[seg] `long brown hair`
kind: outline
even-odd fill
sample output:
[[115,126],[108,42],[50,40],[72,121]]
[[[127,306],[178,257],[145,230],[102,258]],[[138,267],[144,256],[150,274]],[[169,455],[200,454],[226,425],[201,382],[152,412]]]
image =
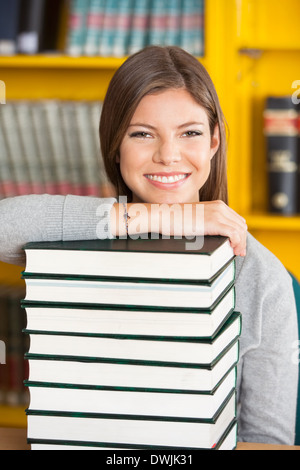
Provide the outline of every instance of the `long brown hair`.
[[132,198],[132,193],[123,180],[120,171],[120,167],[117,162],[120,146],[137,107],[144,96],[168,89],[185,88],[197,102],[206,110],[209,121],[211,136],[217,124],[219,126],[220,136],[220,145],[211,162],[211,170],[209,178],[199,192],[200,201],[222,200],[228,204],[226,152],[227,154],[225,121],[214,85],[207,71],[197,59],[178,47],[171,47],[149,46],[128,58],[115,74],[110,83],[103,105],[100,126],[100,137],[102,153],[107,174],[112,183],[116,188],[118,194],[127,196],[129,203]]

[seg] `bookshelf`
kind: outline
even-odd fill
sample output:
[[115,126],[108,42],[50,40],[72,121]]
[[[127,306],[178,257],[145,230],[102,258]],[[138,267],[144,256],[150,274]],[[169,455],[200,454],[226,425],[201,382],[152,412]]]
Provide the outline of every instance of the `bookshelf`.
[[[298,20],[300,7],[298,0],[273,0],[271,9],[270,0],[205,0],[205,56],[199,59],[209,71],[215,83],[230,130],[228,168],[230,205],[247,219],[249,231],[278,257],[288,269],[300,278],[300,256],[299,252],[300,216],[284,217],[271,215],[266,212],[266,186],[265,145],[262,129],[262,113],[265,99],[268,94],[280,95],[293,93],[292,83],[300,77],[300,41]],[[0,77],[6,84],[7,99],[21,99],[38,100],[42,98],[68,100],[103,100],[110,80],[125,58],[80,57],[76,58],[57,54],[51,55],[0,57]],[[20,278],[21,268],[0,264],[0,282],[12,285],[24,285]],[[11,412],[0,408],[0,425],[25,425],[24,413],[18,409]]]

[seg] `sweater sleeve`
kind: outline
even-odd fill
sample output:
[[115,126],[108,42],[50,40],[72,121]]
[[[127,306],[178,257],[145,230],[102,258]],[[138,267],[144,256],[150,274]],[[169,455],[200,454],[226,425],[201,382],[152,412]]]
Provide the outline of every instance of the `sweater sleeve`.
[[0,261],[21,266],[25,265],[25,254],[22,248],[28,242],[40,241],[85,240],[100,238],[112,238],[110,226],[110,210],[116,200],[112,198],[103,199],[87,197],[71,196],[31,195],[5,199],[0,202]]
[[241,340],[241,349],[239,371],[240,392],[239,401],[239,441],[294,445],[297,398],[299,361],[295,359],[295,351],[298,347],[298,330],[296,306],[291,277],[278,259],[249,235],[248,252],[238,276],[236,285],[237,297],[237,306],[243,316],[243,330]]

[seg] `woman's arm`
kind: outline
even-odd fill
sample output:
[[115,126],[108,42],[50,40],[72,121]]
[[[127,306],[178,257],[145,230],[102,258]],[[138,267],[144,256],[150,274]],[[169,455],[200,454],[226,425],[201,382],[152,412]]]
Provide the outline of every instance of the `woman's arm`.
[[[126,235],[126,227],[124,219],[124,204],[116,204],[115,198],[98,198],[71,196],[32,195],[6,199],[0,202],[0,261],[25,266],[25,257],[22,247],[29,242],[39,241],[84,240],[112,238],[116,236]],[[172,205],[131,204],[127,206],[130,217],[128,226],[130,235],[141,233],[154,232],[172,236],[180,234],[184,236],[197,235],[222,235],[229,236],[237,255],[245,253],[247,228],[243,219],[222,202],[217,201],[200,204],[192,204],[191,217],[182,217],[187,206],[181,205],[176,205],[183,210],[172,215]]]
[[291,277],[279,261],[262,245],[249,235],[247,256],[244,260],[238,259],[238,264],[242,266],[238,273],[236,285],[236,307],[242,314],[242,334],[240,342],[240,361],[238,379],[240,394],[239,439],[243,441],[279,444],[294,444],[295,423],[297,402],[299,358],[297,353],[298,343],[298,336],[297,315]]
[[231,244],[236,256],[246,256],[246,251],[247,229],[246,221],[222,201],[213,201],[190,204],[151,204],[147,203],[123,204],[115,204],[112,209],[110,222],[112,234],[117,236],[126,235],[126,225],[124,217],[127,210],[128,216],[128,235],[134,235],[137,233],[159,233],[170,236],[185,236],[222,235],[230,238]]
[[[101,199],[88,197],[70,196],[32,195],[6,199],[0,202],[0,260],[9,263],[25,266],[25,255],[22,248],[27,242],[40,241],[78,240],[96,239],[97,235],[103,238],[111,238],[109,213],[116,199]],[[102,207],[102,213],[99,212],[99,207]],[[102,219],[105,219],[105,223],[101,224]]]

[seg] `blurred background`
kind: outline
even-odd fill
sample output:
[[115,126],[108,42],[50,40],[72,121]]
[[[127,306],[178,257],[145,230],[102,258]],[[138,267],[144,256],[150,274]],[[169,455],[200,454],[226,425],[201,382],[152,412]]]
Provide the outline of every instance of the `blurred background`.
[[[249,231],[278,257],[291,273],[300,279],[300,175],[299,171],[300,157],[300,39],[299,28],[300,0],[164,0],[9,0],[0,0],[0,198],[26,194],[73,194],[91,196],[113,196],[114,191],[106,177],[101,158],[98,131],[101,107],[110,79],[127,56],[149,44],[178,45],[197,57],[208,70],[216,86],[229,128],[228,153],[228,170],[230,205],[247,219]],[[24,407],[28,399],[20,378],[27,376],[22,354],[26,348],[26,339],[20,337],[23,319],[18,303],[25,293],[20,268],[0,264],[0,338],[8,344],[7,366],[1,366],[0,387],[0,426],[26,426]]]

